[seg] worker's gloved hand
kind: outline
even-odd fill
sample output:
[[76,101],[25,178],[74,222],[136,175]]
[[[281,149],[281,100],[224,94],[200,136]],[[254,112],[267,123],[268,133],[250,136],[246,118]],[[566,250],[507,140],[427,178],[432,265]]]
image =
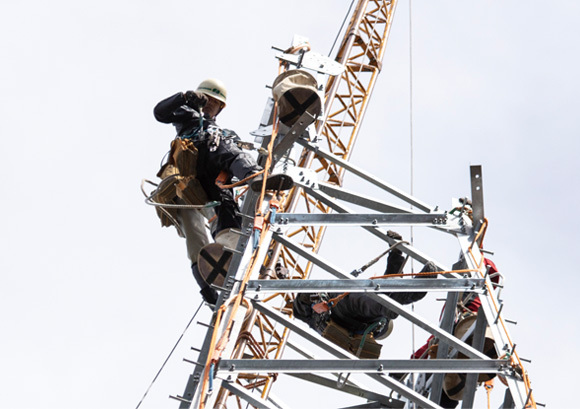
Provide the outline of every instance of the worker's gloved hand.
[[197,109],[202,108],[207,104],[208,100],[207,96],[201,93],[194,91],[185,91],[184,95],[186,102],[187,105],[192,108]]
[[398,240],[402,240],[403,239],[401,235],[397,232],[390,230],[387,231],[387,236],[394,239]]

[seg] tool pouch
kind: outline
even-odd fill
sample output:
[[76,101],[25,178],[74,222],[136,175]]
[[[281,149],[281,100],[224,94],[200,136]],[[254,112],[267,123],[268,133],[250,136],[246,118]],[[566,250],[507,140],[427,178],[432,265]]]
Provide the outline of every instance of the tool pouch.
[[[322,335],[326,339],[332,342],[342,348],[356,355],[363,339],[363,334],[353,334],[337,324],[331,319],[328,324]],[[371,333],[366,335],[359,358],[364,359],[377,359],[379,358],[382,345],[378,344]]]
[[[196,171],[198,152],[191,140],[186,140],[179,138],[172,140],[168,161],[162,166],[157,174],[162,180],[152,195],[152,200],[157,203],[164,204],[169,204],[204,205],[208,200],[207,196],[196,176]],[[164,208],[156,207],[157,214],[161,221],[162,227],[171,226],[177,218],[177,208]]]

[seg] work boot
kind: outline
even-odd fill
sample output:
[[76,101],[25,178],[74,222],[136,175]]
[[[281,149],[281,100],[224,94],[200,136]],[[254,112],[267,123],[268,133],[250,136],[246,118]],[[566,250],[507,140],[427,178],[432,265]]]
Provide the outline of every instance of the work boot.
[[206,302],[211,305],[215,305],[216,304],[218,299],[218,295],[217,291],[212,288],[208,286],[207,287],[203,287],[200,292],[205,302]]
[[197,283],[201,289],[200,293],[205,301],[209,304],[214,305],[216,304],[218,296],[217,291],[210,287],[206,281],[204,280],[199,271],[197,263],[191,265],[193,275]]
[[[276,174],[267,176],[266,185],[266,190],[282,191],[291,189],[294,185],[291,177],[285,174]],[[262,188],[263,180],[263,174],[261,174],[252,179],[251,184],[251,189],[255,192],[260,192]]]

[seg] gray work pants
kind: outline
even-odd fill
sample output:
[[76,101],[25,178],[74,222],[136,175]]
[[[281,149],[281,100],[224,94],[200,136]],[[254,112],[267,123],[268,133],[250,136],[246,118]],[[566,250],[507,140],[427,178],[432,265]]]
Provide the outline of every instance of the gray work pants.
[[192,264],[196,264],[199,253],[204,246],[213,242],[208,224],[208,219],[212,218],[214,213],[212,209],[179,209],[177,213],[177,220],[185,236],[188,256]]

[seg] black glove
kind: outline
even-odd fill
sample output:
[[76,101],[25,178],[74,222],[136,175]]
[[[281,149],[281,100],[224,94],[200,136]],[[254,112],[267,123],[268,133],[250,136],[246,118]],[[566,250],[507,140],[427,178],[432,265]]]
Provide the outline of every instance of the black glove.
[[394,239],[398,240],[402,240],[403,239],[401,235],[397,232],[390,230],[387,231],[387,236]]
[[207,96],[201,93],[194,91],[185,91],[184,95],[186,102],[187,105],[192,108],[197,109],[202,108],[207,104],[208,100]]

